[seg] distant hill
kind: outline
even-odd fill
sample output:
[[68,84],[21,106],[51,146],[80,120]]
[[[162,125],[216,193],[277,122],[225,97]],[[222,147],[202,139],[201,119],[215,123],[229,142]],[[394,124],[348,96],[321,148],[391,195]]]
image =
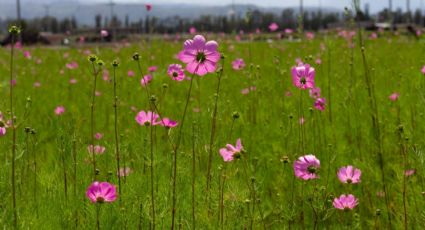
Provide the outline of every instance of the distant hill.
[[[100,14],[104,17],[110,17],[111,9],[109,5],[100,3],[83,3],[77,0],[21,0],[23,18],[30,19],[46,15],[48,8],[48,15],[61,19],[74,16],[76,18],[79,25],[94,25],[94,19],[95,15]],[[165,18],[178,15],[182,18],[194,19],[202,15],[229,15],[234,9],[235,15],[243,17],[248,10],[259,10],[263,12],[270,12],[280,16],[284,8],[266,8],[253,5],[236,5],[232,8],[230,5],[224,6],[209,6],[182,4],[159,4],[154,6],[153,11],[149,12],[149,16],[154,16],[160,18]],[[123,21],[128,14],[130,21],[136,21],[147,16],[147,13],[143,4],[129,3],[120,3],[113,6],[114,13]],[[14,1],[6,0],[0,0],[0,19],[12,18],[16,18],[16,10]],[[338,12],[338,9],[327,8],[321,10],[324,12]],[[305,11],[317,11],[319,8],[307,7]],[[299,8],[293,8],[296,13]]]

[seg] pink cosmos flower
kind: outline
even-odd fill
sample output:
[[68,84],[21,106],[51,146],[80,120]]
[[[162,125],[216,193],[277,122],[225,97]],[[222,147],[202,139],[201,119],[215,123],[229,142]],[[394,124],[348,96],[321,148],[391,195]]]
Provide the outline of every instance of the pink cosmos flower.
[[416,172],[416,170],[414,169],[407,169],[409,170],[405,170],[404,175],[407,177],[414,175]]
[[161,122],[158,121],[159,115],[155,113],[154,113],[151,111],[146,112],[144,111],[140,111],[136,116],[135,118],[136,122],[142,126],[157,125]]
[[361,172],[361,170],[353,167],[354,166],[348,165],[350,166],[342,167],[340,168],[337,174],[338,178],[342,183],[351,184],[355,184],[360,182]]
[[117,173],[118,176],[121,177],[126,177],[132,172],[131,168],[127,167],[123,168],[120,168],[118,172]]
[[128,77],[134,77],[135,76],[135,72],[131,70],[127,70],[129,71],[127,73]]
[[99,140],[102,139],[103,135],[102,133],[96,133],[95,135],[95,139]]
[[23,54],[26,59],[31,59],[31,55],[30,51],[24,51]]
[[22,49],[23,47],[22,43],[18,41],[18,42],[15,43],[15,48],[18,49]]
[[145,7],[148,12],[152,10],[152,5],[150,4],[145,4]]
[[7,121],[6,123],[3,119],[3,115],[1,111],[0,114],[0,136],[2,136],[6,135]]
[[41,83],[37,81],[36,82],[35,81],[33,85],[35,87],[33,88],[37,88],[41,87]]
[[322,64],[322,60],[319,58],[318,57],[315,61],[315,62],[317,65],[321,65]]
[[299,120],[299,124],[302,125],[306,122],[305,121],[304,117],[300,117]]
[[319,177],[316,173],[317,173],[317,171],[320,167],[320,161],[313,155],[306,155],[298,158],[299,159],[294,162],[294,168],[295,176],[303,180],[306,180],[315,179]]
[[232,68],[235,70],[239,70],[244,68],[245,67],[245,63],[243,59],[239,58],[235,60],[232,63]]
[[6,135],[6,131],[7,131],[5,127],[0,126],[0,136],[2,136]]
[[184,49],[178,55],[179,60],[187,64],[186,69],[189,73],[196,74],[200,76],[204,76],[205,74],[214,72],[217,67],[217,63],[220,58],[220,54],[217,50],[218,46],[218,43],[214,41],[210,41],[206,42],[205,38],[201,35],[197,35],[192,39],[186,40],[184,44]]
[[250,92],[250,89],[249,88],[245,88],[241,90],[241,94],[246,95]]
[[162,121],[158,121],[158,125],[162,126],[169,129],[170,128],[176,127],[178,124],[179,123],[168,118],[163,118]]
[[77,79],[73,78],[72,77],[69,81],[70,84],[76,84],[77,83]]
[[292,73],[293,83],[296,87],[304,90],[313,88],[315,85],[314,81],[315,75],[315,69],[308,64],[301,64],[296,67],[292,67]]
[[141,84],[144,88],[149,82],[151,82],[153,78],[151,75],[145,75],[141,80]]
[[71,70],[74,69],[78,68],[78,66],[79,66],[77,62],[74,61],[66,64],[66,68]]
[[311,88],[309,91],[309,93],[310,97],[315,99],[320,98],[321,94],[321,89],[317,87],[313,87],[315,88]]
[[171,64],[168,68],[167,73],[171,78],[172,79],[176,81],[183,81],[185,77],[184,70],[183,70],[181,65],[177,64]]
[[305,35],[307,40],[313,40],[315,36],[316,35],[312,32],[306,32],[306,34]]
[[289,28],[286,28],[284,31],[284,33],[289,35],[293,33],[293,30]]
[[103,154],[105,152],[106,148],[104,146],[96,145],[94,147],[94,152],[93,149],[93,145],[89,145],[87,148],[87,149],[89,153],[89,154],[93,154],[93,152],[96,154]]
[[425,65],[424,65],[421,71],[423,75],[424,74],[425,76]]
[[17,80],[16,79],[12,79],[10,82],[10,83],[12,86],[16,86],[17,82]]
[[191,28],[190,26],[189,33],[193,35],[194,34],[197,32],[196,28],[192,26]]
[[325,98],[317,98],[314,104],[314,106],[317,110],[324,111],[325,109],[326,102]]
[[276,31],[279,27],[277,23],[274,22],[270,24],[269,27],[268,27],[271,32],[272,32]]
[[60,116],[61,115],[65,112],[65,108],[62,106],[57,106],[54,111],[56,115]]
[[395,92],[393,93],[389,96],[389,99],[392,101],[397,101],[400,95],[399,93]]
[[102,203],[107,202],[109,203],[115,201],[117,197],[116,188],[115,186],[107,182],[102,182],[94,181],[88,188],[86,192],[86,195],[92,203]]
[[153,72],[157,71],[158,67],[156,66],[151,66],[149,67],[148,68],[148,72]]
[[333,202],[333,206],[337,209],[344,210],[350,210],[355,208],[358,204],[358,199],[356,198],[351,194],[347,195],[344,194],[339,197],[340,198],[335,198]]
[[100,33],[101,37],[106,38],[104,37],[108,37],[109,34],[107,30],[101,30]]
[[236,146],[230,145],[232,144],[227,144],[225,148],[222,148],[219,150],[220,154],[225,162],[233,161],[235,157],[236,158],[240,158],[240,154],[242,153],[243,149],[243,147],[241,143],[241,139],[239,137],[236,142]]
[[374,40],[378,38],[378,37],[377,33],[373,32],[370,36],[369,38],[372,40]]

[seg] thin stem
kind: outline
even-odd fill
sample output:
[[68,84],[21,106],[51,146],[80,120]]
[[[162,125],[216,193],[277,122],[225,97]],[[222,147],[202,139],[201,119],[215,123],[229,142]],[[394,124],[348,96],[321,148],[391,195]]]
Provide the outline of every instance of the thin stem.
[[155,204],[154,189],[155,191],[154,182],[154,127],[153,122],[154,124],[153,117],[154,116],[151,116],[150,127],[150,175],[151,195],[151,201],[152,221],[152,229],[155,229],[156,225],[155,218],[156,214],[155,213]]
[[[218,81],[215,96],[215,101],[212,120],[212,125],[210,134],[209,153],[208,159],[207,174],[206,192],[207,200],[208,204],[209,202],[209,198],[210,194],[209,193],[211,185],[211,175],[212,161],[213,151],[214,141],[216,130],[216,122],[217,118],[218,102],[219,94],[221,79],[221,77],[223,73],[223,68],[221,68],[218,75]],[[223,63],[222,61],[222,65],[223,67]]]
[[96,222],[97,230],[100,230],[100,219],[99,221],[100,217],[100,204],[96,204]]
[[196,212],[195,205],[195,191],[196,167],[196,149],[195,151],[196,144],[195,125],[194,123],[192,126],[192,229],[196,229],[196,221],[195,210]]
[[94,117],[95,107],[96,87],[97,81],[97,77],[99,73],[99,70],[96,70],[96,68],[94,62],[92,62],[93,69],[94,81],[92,93],[92,102],[90,106],[91,108],[90,120],[91,122],[91,152],[92,156],[93,172],[93,176],[95,181],[97,176],[96,167],[96,155],[94,145],[95,140],[94,135],[95,124]]
[[113,81],[114,101],[114,105],[113,103],[114,111],[114,125],[115,145],[116,161],[117,167],[117,171],[119,196],[118,197],[122,196],[121,195],[121,177],[119,173],[120,169],[120,156],[119,147],[118,128],[118,107],[117,109],[118,103],[118,99],[116,87],[117,86],[116,79],[116,67],[114,64],[113,72],[114,76],[113,77]]
[[11,54],[10,61],[10,111],[11,117],[12,139],[12,146],[11,150],[12,154],[12,160],[11,164],[12,170],[12,198],[13,214],[14,218],[13,223],[14,223],[14,227],[16,230],[18,224],[16,223],[18,222],[17,218],[16,195],[16,183],[15,178],[16,174],[15,169],[16,147],[16,131],[14,114],[13,107],[13,83],[14,51],[15,35],[12,34],[11,39],[11,51],[10,56]]
[[[177,170],[177,152],[180,145],[181,140],[182,136],[182,132],[184,123],[191,94],[193,84],[194,74],[191,78],[185,106],[183,114],[181,121],[181,124],[179,129],[179,133],[176,144],[174,148],[173,165],[173,170],[172,195],[172,222],[171,229],[174,229],[175,220],[177,193],[176,195],[176,190]],[[196,73],[198,68],[196,68],[195,73]]]
[[221,174],[222,180],[220,194],[220,219],[221,229],[224,229],[224,195],[224,190],[226,178],[226,166],[225,164]]

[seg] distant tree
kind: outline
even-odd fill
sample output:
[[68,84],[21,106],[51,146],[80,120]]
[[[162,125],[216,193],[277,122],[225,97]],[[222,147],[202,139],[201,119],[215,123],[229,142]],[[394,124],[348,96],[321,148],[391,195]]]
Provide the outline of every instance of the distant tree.
[[95,17],[95,28],[98,30],[102,29],[101,28],[102,20],[102,16],[99,14],[98,13]]

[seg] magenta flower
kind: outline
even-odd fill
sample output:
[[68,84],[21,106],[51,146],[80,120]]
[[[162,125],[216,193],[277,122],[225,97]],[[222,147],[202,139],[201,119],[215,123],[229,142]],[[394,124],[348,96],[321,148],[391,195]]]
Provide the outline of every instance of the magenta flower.
[[279,27],[277,23],[274,22],[270,24],[269,27],[268,27],[271,32],[272,32],[276,31]]
[[128,77],[134,77],[135,76],[135,72],[131,70],[127,70],[129,71],[127,73]]
[[[2,136],[6,135],[6,131],[7,131],[5,127],[1,126],[0,127],[0,136]],[[2,125],[1,123],[0,125]]]
[[220,154],[225,162],[233,161],[235,157],[236,158],[240,158],[241,154],[243,150],[243,147],[241,143],[241,139],[239,137],[236,142],[236,146],[230,145],[232,144],[227,144],[225,148],[222,148],[219,150]]
[[314,104],[314,106],[317,110],[324,111],[325,109],[326,102],[325,98],[317,98]]
[[305,34],[307,40],[313,40],[315,36],[316,35],[312,32],[306,32],[306,36]]
[[57,107],[56,107],[54,111],[56,115],[60,116],[61,115],[65,112],[65,108],[63,106],[59,106]]
[[342,183],[351,184],[355,184],[360,183],[361,171],[362,170],[352,167],[354,166],[348,165],[350,166],[342,167],[340,168],[337,174],[338,178]]
[[87,148],[87,149],[89,153],[89,154],[93,154],[93,152],[96,154],[103,154],[105,152],[106,148],[104,146],[96,145],[94,147],[94,152],[93,149],[93,145],[89,145]]
[[109,34],[107,30],[101,30],[100,33],[101,37],[108,37]]
[[77,69],[78,67],[79,66],[77,62],[74,61],[66,64],[66,68],[72,70],[73,69]]
[[30,51],[24,51],[23,54],[26,59],[31,59],[31,55]]
[[2,136],[6,135],[7,121],[6,123],[3,119],[3,115],[1,111],[0,114],[0,136]]
[[181,65],[177,64],[171,64],[168,68],[167,73],[171,78],[172,79],[176,81],[183,81],[185,77],[184,70],[183,70]]
[[303,180],[306,180],[315,179],[319,177],[316,173],[320,167],[320,161],[313,155],[306,155],[298,158],[299,159],[294,162],[294,168],[295,176]]
[[321,65],[322,64],[322,60],[319,58],[317,58],[315,62],[317,65]]
[[388,98],[392,101],[397,101],[400,95],[399,93],[395,92],[391,94]]
[[416,172],[416,170],[414,169],[407,169],[409,170],[405,170],[404,175],[407,177],[414,175]]
[[425,65],[424,65],[421,71],[423,75],[424,74],[425,76]]
[[140,124],[142,126],[157,125],[161,122],[158,121],[159,115],[150,111],[146,112],[144,111],[140,111],[136,116],[135,118],[136,122]]
[[196,28],[192,26],[191,28],[190,26],[189,33],[193,35],[194,34],[197,32]]
[[153,72],[157,71],[158,67],[156,66],[151,66],[149,67],[148,68],[148,72]]
[[92,203],[102,203],[107,202],[109,203],[115,201],[117,197],[116,188],[115,186],[107,182],[102,182],[94,181],[88,188],[86,192],[87,199],[88,197]]
[[320,98],[321,94],[321,89],[317,87],[313,87],[315,88],[311,88],[309,91],[310,97],[315,99]]
[[150,4],[145,4],[145,7],[148,12],[152,10],[152,5]]
[[337,209],[344,210],[350,210],[355,208],[358,204],[358,199],[356,198],[351,194],[347,195],[344,194],[339,197],[340,198],[335,198],[333,202],[333,206]]
[[37,88],[41,87],[41,83],[37,81],[33,83],[33,87],[36,88]]
[[144,87],[149,83],[151,82],[153,78],[152,75],[146,75],[141,79],[140,83],[141,82],[142,87]]
[[103,135],[102,133],[96,133],[95,135],[95,139],[99,140],[102,139]]
[[162,126],[169,129],[170,128],[176,127],[178,124],[179,123],[168,118],[163,118],[162,121],[158,121],[158,125]]
[[217,63],[220,58],[220,54],[217,50],[218,46],[218,43],[214,41],[210,41],[206,42],[205,38],[201,35],[197,35],[192,39],[186,40],[184,44],[184,50],[179,53],[178,56],[179,60],[187,64],[186,69],[189,73],[196,74],[200,76],[204,76],[205,74],[214,72],[217,67]]
[[307,64],[301,64],[296,67],[293,67],[291,72],[292,72],[293,83],[296,87],[304,90],[314,88],[315,84],[314,83],[315,73],[315,69],[309,65]]
[[235,70],[239,70],[244,68],[245,67],[245,63],[243,59],[239,58],[235,60],[232,63],[232,68]]
[[286,28],[284,31],[284,33],[289,35],[293,33],[293,30],[289,28]]

